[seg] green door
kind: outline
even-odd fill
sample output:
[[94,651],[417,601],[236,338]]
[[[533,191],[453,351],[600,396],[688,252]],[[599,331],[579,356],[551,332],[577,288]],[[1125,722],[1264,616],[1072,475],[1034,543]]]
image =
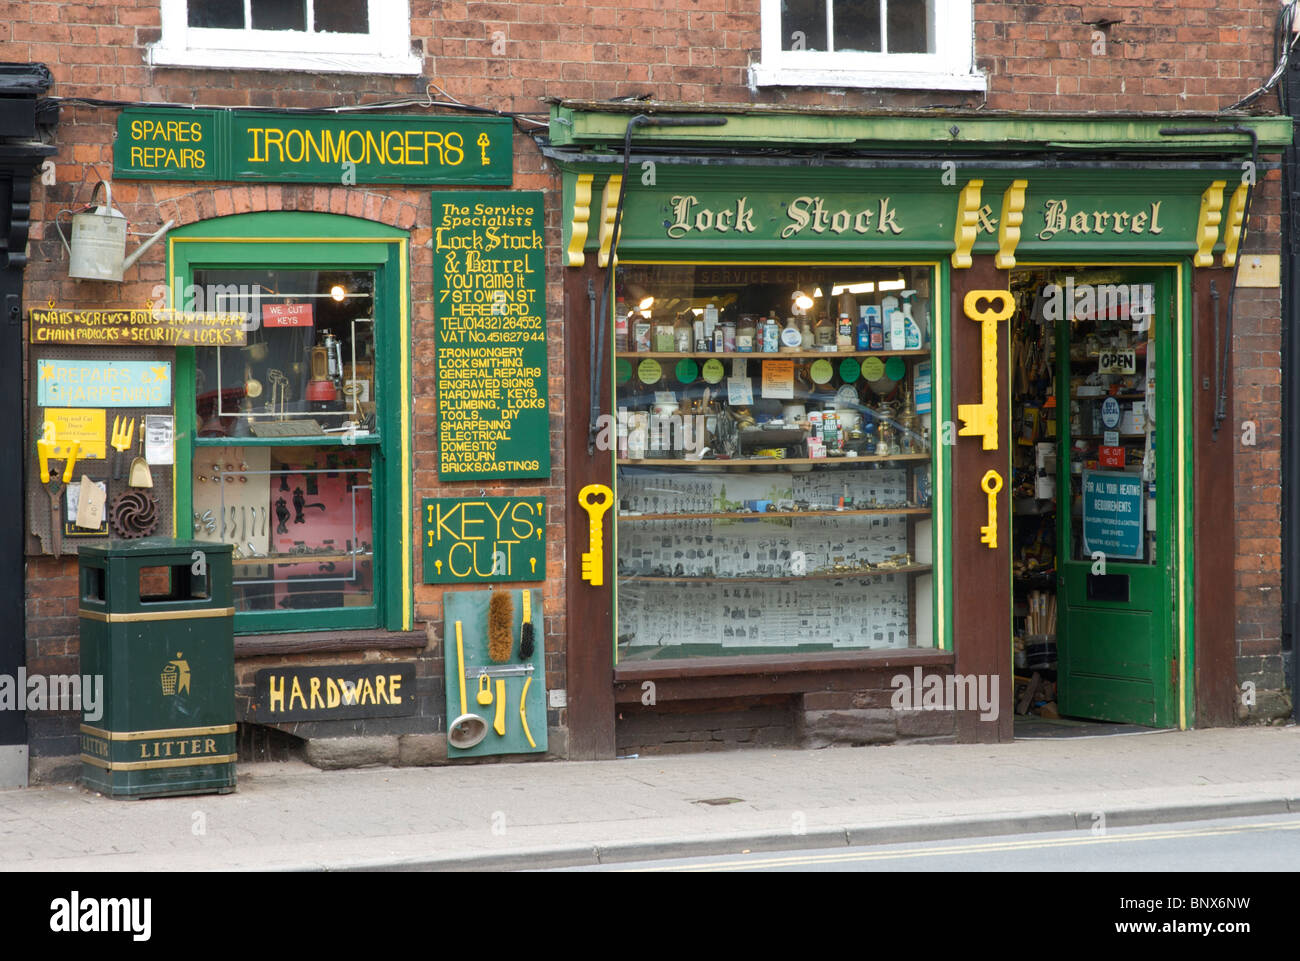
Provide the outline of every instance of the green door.
[[1090,268],[1062,272],[1057,359],[1058,515],[1058,705],[1064,716],[1165,727],[1176,724],[1173,639],[1172,588],[1175,577],[1171,507],[1175,490],[1173,356],[1175,314],[1171,271]]

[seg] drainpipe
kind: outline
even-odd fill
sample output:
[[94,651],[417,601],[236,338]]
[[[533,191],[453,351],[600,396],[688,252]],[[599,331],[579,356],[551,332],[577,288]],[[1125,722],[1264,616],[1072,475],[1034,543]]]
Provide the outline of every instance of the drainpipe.
[[[1300,313],[1300,135],[1296,135],[1283,157],[1282,226],[1283,233],[1282,298],[1282,448],[1281,455],[1282,558],[1282,654],[1284,671],[1290,682],[1294,719],[1300,722],[1300,672],[1297,668],[1296,638],[1300,631],[1300,398],[1294,378],[1300,375],[1300,331],[1296,328]],[[1291,61],[1283,80],[1287,110],[1293,119],[1300,116],[1300,61]]]

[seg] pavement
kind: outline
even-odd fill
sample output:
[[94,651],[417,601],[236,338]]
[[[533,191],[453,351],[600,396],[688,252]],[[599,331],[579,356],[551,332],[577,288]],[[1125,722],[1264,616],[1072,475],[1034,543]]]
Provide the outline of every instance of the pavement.
[[1084,738],[1025,740],[996,745],[925,744],[815,750],[760,749],[589,762],[544,762],[322,771],[298,762],[240,764],[237,793],[147,800],[111,800],[70,785],[0,791],[0,871],[395,870],[508,870],[640,861],[661,858],[1076,830],[1123,826],[1255,815],[1300,814],[1300,728],[1291,725]]

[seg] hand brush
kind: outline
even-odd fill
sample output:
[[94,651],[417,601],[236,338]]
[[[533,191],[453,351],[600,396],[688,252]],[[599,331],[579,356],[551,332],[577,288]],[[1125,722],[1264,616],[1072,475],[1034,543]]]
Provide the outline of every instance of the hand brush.
[[511,633],[513,616],[513,602],[509,591],[493,591],[490,598],[488,621],[488,655],[492,662],[501,663],[509,660],[513,645]]
[[522,590],[522,613],[521,638],[519,651],[521,660],[526,661],[531,660],[534,652],[534,627],[531,620],[531,590]]

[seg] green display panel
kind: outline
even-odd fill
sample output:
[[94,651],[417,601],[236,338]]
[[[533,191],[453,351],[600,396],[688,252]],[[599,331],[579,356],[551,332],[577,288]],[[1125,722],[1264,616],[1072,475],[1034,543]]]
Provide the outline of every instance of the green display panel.
[[[488,626],[491,591],[485,591],[447,592],[444,596],[445,623],[444,632],[446,673],[447,723],[449,733],[461,713],[476,714],[486,722],[487,733],[479,743],[467,749],[456,748],[449,736],[448,759],[504,754],[543,753],[547,750],[547,731],[545,667],[542,591],[530,590],[530,613],[535,641],[531,656],[523,660],[520,655],[524,591],[502,591],[510,596],[510,648],[508,660],[496,664],[489,659]],[[488,705],[479,704],[477,695],[484,675],[493,701]],[[466,704],[462,713],[458,669],[465,673]],[[457,654],[456,623],[461,622],[463,667]],[[503,682],[505,698],[498,701],[498,681]],[[506,733],[498,735],[496,726],[499,705],[501,729]],[[520,708],[522,700],[524,707],[522,718]]]
[[439,192],[433,194],[434,293],[437,363],[438,467],[442,481],[545,477],[550,475],[550,461],[542,191]]
[[540,497],[481,497],[477,498],[424,498],[422,505],[421,521],[424,583],[494,583],[506,581],[539,581],[545,579],[545,499]]
[[294,182],[352,185],[362,183],[509,185],[512,181],[512,123],[509,118],[370,115],[320,116],[206,109],[128,108],[119,116],[114,153],[114,173],[116,177],[175,180]]

